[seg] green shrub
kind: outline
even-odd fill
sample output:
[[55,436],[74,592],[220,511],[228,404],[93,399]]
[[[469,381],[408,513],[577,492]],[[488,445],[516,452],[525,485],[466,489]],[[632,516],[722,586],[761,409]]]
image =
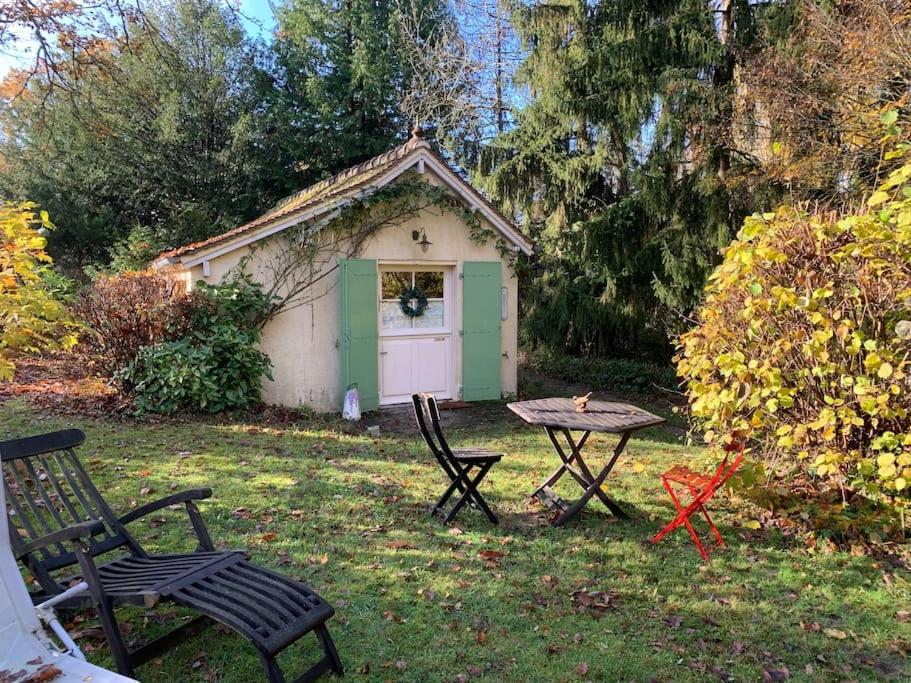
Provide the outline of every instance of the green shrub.
[[271,363],[267,355],[257,349],[261,334],[260,325],[270,303],[259,284],[242,274],[237,274],[216,285],[198,283],[192,301],[190,332],[179,339],[147,346],[140,349],[134,360],[118,374],[118,378],[134,393],[136,406],[143,411],[170,414],[183,410],[215,412],[246,407],[260,401],[262,376],[271,377]]
[[607,358],[583,358],[543,351],[533,351],[526,354],[524,362],[525,367],[540,373],[569,382],[582,384],[593,390],[636,391],[651,391],[658,388],[671,389],[677,386],[678,382],[673,367],[638,361]]
[[[724,260],[712,276],[696,328],[681,337],[677,369],[686,382],[693,417],[709,441],[717,442],[736,429],[750,430],[756,441],[754,450],[780,480],[837,492],[843,501],[855,495],[906,506],[911,482],[911,387],[908,374],[911,351],[911,203],[911,162],[894,171],[861,211],[850,216],[812,215],[789,207],[747,219],[735,242],[727,249]],[[886,156],[892,160],[903,153],[899,150]]]
[[198,329],[208,329],[220,327],[224,325],[232,325],[240,329],[255,330],[262,325],[272,303],[268,298],[261,285],[252,280],[248,274],[234,273],[218,284],[209,284],[201,281],[197,283],[194,293],[202,300],[196,309],[193,321],[194,327]]
[[520,300],[522,311],[519,331],[522,347],[529,349],[596,358],[624,358],[656,363],[669,363],[673,355],[673,347],[663,326],[657,323],[655,314],[647,315],[625,304],[606,299],[603,295],[607,286],[601,278],[587,275],[572,276],[555,264],[550,264],[548,272],[525,283]]
[[135,404],[141,411],[170,414],[183,410],[213,412],[246,407],[260,400],[261,379],[264,375],[271,378],[269,357],[256,348],[254,337],[248,331],[241,331],[226,325],[204,334],[197,333],[173,342],[167,342],[142,348],[136,358],[121,374],[122,379],[130,383],[135,393]]
[[110,259],[109,269],[115,273],[121,273],[146,269],[153,259],[164,250],[165,245],[151,227],[137,225],[131,229],[127,236],[114,244],[109,251]]
[[66,305],[71,304],[75,298],[78,288],[77,282],[60,271],[56,268],[51,266],[47,266],[40,271],[40,277],[46,287],[54,299]]

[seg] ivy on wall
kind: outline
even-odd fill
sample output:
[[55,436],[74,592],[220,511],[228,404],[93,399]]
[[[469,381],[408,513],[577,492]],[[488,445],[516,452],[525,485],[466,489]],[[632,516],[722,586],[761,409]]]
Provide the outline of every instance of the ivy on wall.
[[413,177],[406,176],[401,180],[378,189],[366,196],[354,198],[330,213],[328,217],[314,223],[304,223],[281,234],[282,248],[267,250],[272,240],[261,242],[234,267],[237,272],[248,272],[255,260],[262,277],[265,295],[270,303],[257,322],[260,327],[280,313],[307,305],[324,295],[328,289],[317,287],[338,269],[338,259],[358,257],[369,239],[380,230],[402,224],[421,212],[433,209],[454,214],[465,224],[474,243],[484,245],[495,239],[498,252],[514,269],[518,256],[503,239],[484,226],[476,212],[469,209],[449,191]]

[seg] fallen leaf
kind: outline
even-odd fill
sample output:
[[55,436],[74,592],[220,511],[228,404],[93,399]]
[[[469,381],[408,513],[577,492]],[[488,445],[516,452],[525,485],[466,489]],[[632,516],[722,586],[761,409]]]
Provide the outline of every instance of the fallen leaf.
[[558,580],[556,577],[549,575],[545,575],[541,577],[542,583],[549,588],[553,588],[558,584]]
[[484,645],[487,641],[487,632],[484,630],[479,630],[476,634],[476,642],[480,645]]
[[834,639],[842,640],[847,639],[848,635],[843,631],[839,629],[831,628],[823,628],[823,633],[827,636]]
[[273,541],[278,537],[277,533],[273,532],[267,532],[260,535],[258,539],[262,542],[269,542]]
[[478,557],[483,560],[488,561],[495,561],[504,556],[503,552],[495,550],[483,550],[478,552]]
[[763,670],[763,681],[774,682],[785,681],[790,677],[790,673],[787,667],[781,666],[780,668],[768,669]]
[[605,612],[616,608],[619,597],[619,593],[615,591],[592,591],[578,590],[571,593],[571,601],[573,604],[576,612],[580,614],[587,613],[591,614],[595,618],[600,618]]
[[63,675],[63,673],[59,668],[52,664],[48,664],[43,666],[22,680],[22,683],[44,683],[48,681],[51,681]]
[[576,673],[580,676],[585,676],[589,670],[589,665],[585,662],[583,662],[578,665],[576,669]]
[[386,547],[392,549],[396,550],[409,549],[417,549],[414,545],[406,541],[400,541],[393,541],[386,544]]

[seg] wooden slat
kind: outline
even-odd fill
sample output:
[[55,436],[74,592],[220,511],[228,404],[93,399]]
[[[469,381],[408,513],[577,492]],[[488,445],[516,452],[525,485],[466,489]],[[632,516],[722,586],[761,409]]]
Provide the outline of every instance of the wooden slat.
[[274,589],[282,591],[284,596],[304,613],[308,612],[318,605],[320,599],[304,585],[287,579],[245,562],[234,566],[231,570],[246,578],[263,585],[269,585]]
[[604,401],[589,401],[586,412],[578,412],[575,403],[570,398],[547,398],[506,404],[510,410],[530,424],[574,431],[622,433],[664,423],[665,419],[630,404]]

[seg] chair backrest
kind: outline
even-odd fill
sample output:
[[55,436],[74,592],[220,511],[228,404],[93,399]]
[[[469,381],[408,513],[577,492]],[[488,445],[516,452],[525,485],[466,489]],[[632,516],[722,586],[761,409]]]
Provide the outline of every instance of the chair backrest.
[[[40,629],[40,625],[21,575],[10,544],[10,537],[6,513],[0,515],[0,635],[0,641],[6,643],[8,638],[22,637],[26,638]],[[0,507],[6,508],[4,488],[0,486]]]
[[419,430],[426,444],[433,454],[439,456],[441,453],[429,428],[430,417],[424,394],[418,393],[412,394],[412,403],[415,419]]
[[[717,468],[709,484],[703,491],[699,498],[706,499],[710,497],[715,491],[723,486],[733,475],[741,463],[744,457],[744,448],[742,445],[735,449],[726,449],[725,457]],[[737,452],[736,456],[732,461],[730,458],[732,452]]]
[[20,672],[27,678],[19,678],[14,674],[15,680],[47,680],[37,673],[46,666],[53,664],[63,675],[60,680],[73,681],[94,681],[98,683],[137,683],[132,680],[63,653],[47,636],[37,615],[10,544],[11,537],[7,521],[5,487],[0,485],[0,680],[9,680],[2,675],[4,671]]
[[447,460],[452,461],[454,457],[443,433],[440,422],[439,409],[435,396],[430,393],[417,393],[412,396],[415,417],[420,431],[426,443],[436,458],[442,462]]
[[[47,534],[77,523],[95,521],[102,522],[103,530],[88,542],[93,556],[127,545],[135,554],[144,555],[143,551],[127,532],[106,503],[76,456],[74,449],[85,441],[85,435],[81,430],[71,429],[41,435],[0,442],[0,461],[6,498],[6,515],[9,520],[12,549],[17,556],[23,555],[19,550],[27,543]],[[23,558],[45,590],[52,591],[57,587],[49,572],[77,563],[76,554],[61,543],[37,550]]]

